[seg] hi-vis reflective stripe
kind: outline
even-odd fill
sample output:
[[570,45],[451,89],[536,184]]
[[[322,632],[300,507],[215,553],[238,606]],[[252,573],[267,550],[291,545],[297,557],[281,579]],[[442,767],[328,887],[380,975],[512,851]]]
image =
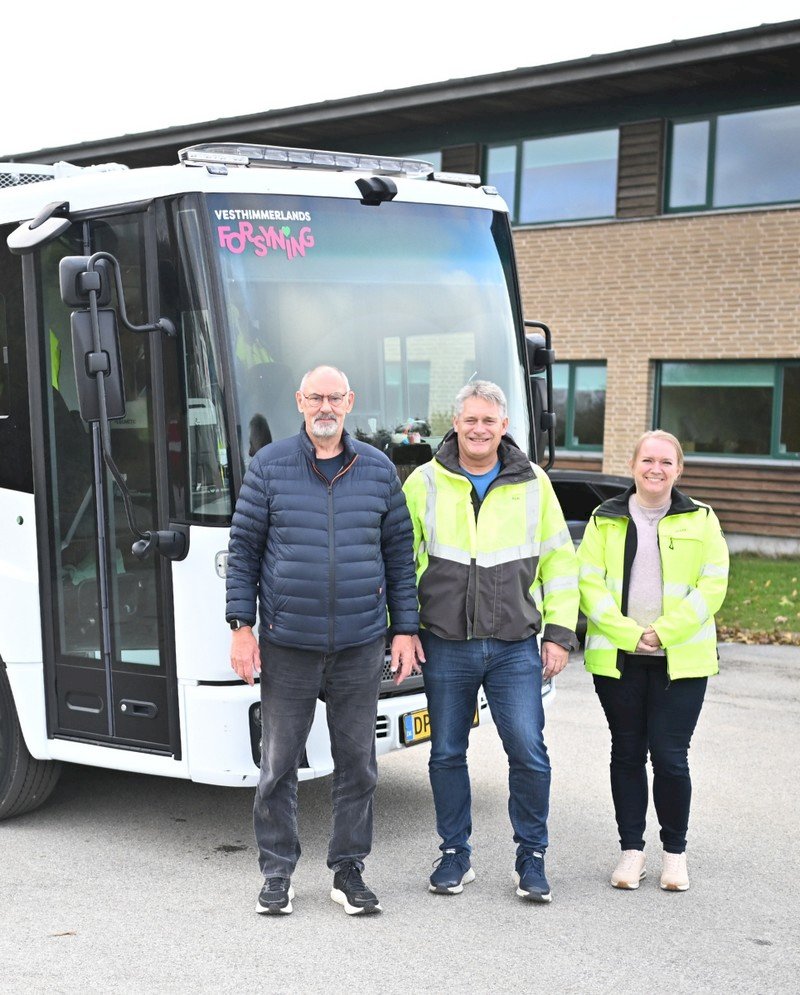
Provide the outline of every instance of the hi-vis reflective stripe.
[[471,563],[471,557],[469,551],[463,550],[444,544],[429,540],[426,544],[426,550],[429,556],[434,556],[443,559],[467,565]]
[[435,541],[435,512],[436,490],[434,480],[434,473],[433,460],[426,465],[424,465],[421,471],[426,487],[425,530],[430,542]]
[[571,543],[572,541],[568,528],[565,528],[541,543],[540,551],[542,556],[551,551],[559,548],[566,543]]
[[677,599],[686,601],[698,617],[699,622],[705,622],[709,616],[709,611],[705,601],[701,593],[696,589],[687,584],[673,583],[668,583],[664,585],[664,594]]
[[563,576],[554,578],[545,582],[542,587],[544,596],[548,595],[555,591],[562,590],[576,590],[578,587],[578,579],[573,576]]
[[691,589],[689,585],[684,583],[677,583],[671,582],[664,584],[663,591],[664,595],[680,599],[685,598]]
[[580,566],[579,574],[581,578],[587,577],[595,574],[603,577],[605,570],[592,564],[582,563]]
[[615,600],[611,594],[607,594],[595,605],[593,610],[590,615],[591,620],[597,624],[598,624],[605,612],[616,606]]
[[616,650],[616,648],[612,642],[604,636],[597,634],[588,636],[586,643],[586,650]]
[[[438,542],[436,538],[436,494],[435,471],[432,461],[422,467],[421,472],[426,485],[425,529],[428,538],[423,547],[428,555],[467,565],[471,562],[470,551],[462,549]],[[506,563],[539,557],[540,545],[536,540],[530,542],[492,551],[478,551],[475,556],[477,567],[492,568]],[[526,485],[526,530],[529,536],[535,536],[538,524],[539,492],[539,482],[535,479]],[[557,548],[564,544],[563,533],[559,533],[552,548]],[[566,535],[569,540],[569,531],[565,530]]]
[[728,573],[728,569],[724,566],[709,563],[705,563],[700,572],[700,576],[722,577],[726,577]]
[[711,641],[716,643],[716,627],[713,621],[702,628],[689,639],[670,648],[673,649],[707,641]]
[[[526,495],[526,525],[527,535],[535,539],[537,534],[538,528],[540,489],[538,481],[534,475],[534,479],[525,485]],[[538,547],[534,555],[539,555]],[[536,542],[537,547],[540,545]]]
[[490,568],[511,562],[538,557],[539,549],[537,542],[520,546],[508,547],[498,551],[476,553],[476,562],[479,567]]
[[697,589],[693,589],[685,600],[691,606],[701,623],[705,622],[709,617],[710,613],[707,605],[702,595]]

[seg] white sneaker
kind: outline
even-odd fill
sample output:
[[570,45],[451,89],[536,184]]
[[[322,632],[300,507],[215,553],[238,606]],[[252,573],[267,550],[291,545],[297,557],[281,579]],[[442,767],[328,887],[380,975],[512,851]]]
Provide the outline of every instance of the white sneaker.
[[664,851],[662,858],[662,869],[660,883],[661,889],[671,891],[685,891],[689,889],[689,884],[686,853],[675,854]]
[[646,858],[643,850],[623,850],[621,854],[617,865],[611,877],[611,883],[614,888],[633,890],[638,888],[641,880],[646,876],[645,863]]

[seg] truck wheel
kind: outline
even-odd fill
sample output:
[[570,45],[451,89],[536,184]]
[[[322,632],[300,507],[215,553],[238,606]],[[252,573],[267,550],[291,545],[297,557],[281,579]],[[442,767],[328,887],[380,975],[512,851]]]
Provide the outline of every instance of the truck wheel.
[[35,760],[29,753],[25,744],[4,665],[0,662],[0,820],[23,814],[36,808],[48,798],[57,783],[61,767],[59,762]]

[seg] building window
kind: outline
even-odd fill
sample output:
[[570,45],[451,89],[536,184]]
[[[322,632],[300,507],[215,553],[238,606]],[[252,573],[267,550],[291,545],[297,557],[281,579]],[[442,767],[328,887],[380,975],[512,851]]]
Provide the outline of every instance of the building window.
[[657,386],[657,426],[678,436],[687,453],[699,453],[800,459],[800,362],[716,362],[662,363],[658,369]]
[[442,167],[442,153],[440,149],[436,151],[431,151],[415,152],[402,156],[405,158],[420,160],[432,164],[435,171],[441,171]]
[[561,448],[579,450],[598,451],[602,450],[605,410],[606,386],[606,365],[599,363],[564,363],[553,364],[554,405],[556,414],[556,445]]
[[800,105],[783,107],[719,115],[700,120],[672,123],[669,156],[669,186],[667,204],[670,211],[695,210],[800,201],[800,173],[795,166],[800,156]]
[[585,220],[615,216],[616,206],[617,171],[619,136],[618,129],[605,130],[533,139],[514,144],[490,147],[487,153],[487,182],[496,187],[507,202],[513,219],[519,223],[534,223]]

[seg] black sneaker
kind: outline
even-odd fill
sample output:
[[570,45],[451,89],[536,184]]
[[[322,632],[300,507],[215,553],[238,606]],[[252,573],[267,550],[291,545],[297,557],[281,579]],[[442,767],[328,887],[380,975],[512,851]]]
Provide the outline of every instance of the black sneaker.
[[542,853],[534,851],[517,857],[516,864],[516,869],[513,876],[517,886],[516,895],[530,901],[545,903],[550,902],[552,897],[550,887],[545,875],[544,862],[544,857]]
[[277,877],[272,877],[266,880],[259,895],[256,907],[256,911],[261,914],[274,915],[287,915],[292,913],[292,899],[296,896],[289,878]]
[[471,882],[475,879],[475,873],[471,866],[469,854],[466,850],[447,849],[435,863],[435,869],[429,879],[429,891],[439,894],[458,894],[462,892],[464,884]]
[[349,915],[380,913],[382,909],[377,896],[366,886],[362,878],[360,868],[354,863],[348,863],[335,872],[331,897],[333,901],[343,906],[345,911]]

